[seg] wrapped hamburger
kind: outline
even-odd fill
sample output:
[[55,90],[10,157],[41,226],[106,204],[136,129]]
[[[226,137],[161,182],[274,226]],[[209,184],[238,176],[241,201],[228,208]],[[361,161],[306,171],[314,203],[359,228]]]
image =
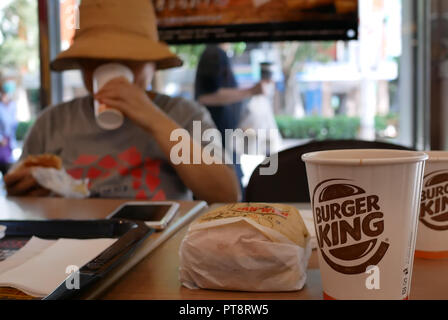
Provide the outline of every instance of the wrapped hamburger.
[[88,187],[88,179],[83,179],[77,180],[72,178],[63,168],[62,160],[59,156],[51,154],[42,154],[40,155],[30,155],[14,166],[10,171],[13,172],[22,168],[32,168],[32,175],[39,185],[51,191],[57,195],[68,198],[87,198],[90,194]]
[[191,289],[197,288],[223,290],[263,292],[294,291],[302,289],[306,281],[306,271],[311,251],[310,236],[300,214],[296,208],[279,204],[241,203],[227,205],[211,211],[207,213],[191,224],[187,233],[181,244],[179,253],[180,257],[179,277],[182,284]]

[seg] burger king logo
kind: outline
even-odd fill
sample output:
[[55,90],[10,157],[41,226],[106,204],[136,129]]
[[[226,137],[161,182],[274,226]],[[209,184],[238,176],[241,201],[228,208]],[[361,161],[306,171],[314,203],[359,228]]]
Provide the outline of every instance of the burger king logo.
[[448,171],[444,170],[442,171],[438,171],[427,174],[424,178],[421,200],[420,215],[420,220],[422,224],[431,229],[438,231],[443,231],[448,230]]
[[384,227],[384,214],[381,210],[380,200],[378,196],[369,194],[362,188],[353,184],[352,180],[340,179],[329,179],[317,185],[313,192],[312,204],[318,243],[322,257],[332,269],[343,274],[363,274],[369,266],[379,264],[389,248],[387,241],[383,239]]

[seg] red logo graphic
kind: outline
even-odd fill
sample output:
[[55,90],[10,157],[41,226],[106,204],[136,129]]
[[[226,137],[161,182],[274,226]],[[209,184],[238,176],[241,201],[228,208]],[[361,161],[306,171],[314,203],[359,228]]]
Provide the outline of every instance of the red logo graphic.
[[154,160],[148,157],[144,159],[136,147],[132,147],[119,154],[115,159],[112,155],[107,155],[101,158],[96,155],[81,154],[74,162],[74,167],[66,171],[74,178],[79,179],[87,178],[90,180],[89,189],[94,182],[108,177],[113,174],[118,174],[123,177],[131,176],[132,181],[131,188],[135,191],[136,199],[149,199],[157,201],[161,201],[166,200],[166,196],[163,190],[156,190],[160,187],[161,181],[159,177],[161,162],[160,160]]

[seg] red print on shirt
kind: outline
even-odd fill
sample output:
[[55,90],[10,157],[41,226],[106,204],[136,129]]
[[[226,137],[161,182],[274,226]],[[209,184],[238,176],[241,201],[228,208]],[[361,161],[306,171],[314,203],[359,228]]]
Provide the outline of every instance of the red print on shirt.
[[88,170],[87,177],[88,179],[94,180],[101,176],[102,172],[103,171],[96,169],[98,168],[92,167]]
[[74,163],[74,165],[83,166],[87,166],[91,165],[98,160],[99,157],[95,155],[82,155],[78,157],[78,158]]
[[76,169],[67,170],[67,173],[73,177],[75,179],[81,179],[83,178],[83,174],[84,170],[83,168],[74,168]]
[[116,168],[118,164],[117,162],[112,156],[108,155],[100,159],[99,166],[106,169],[112,169]]
[[137,149],[136,147],[131,147],[131,148],[125,151],[118,156],[120,160],[121,160],[132,166],[139,166],[142,162],[141,154],[140,153]]
[[152,175],[153,174],[148,173],[146,176],[145,180],[146,184],[151,192],[153,192],[160,184],[160,180],[159,178]]
[[160,187],[161,181],[159,177],[161,162],[160,160],[154,160],[148,157],[143,160],[142,156],[136,147],[131,147],[118,155],[116,158],[111,155],[107,155],[101,158],[97,155],[85,154],[80,155],[74,163],[75,167],[66,172],[76,179],[90,178],[89,188],[95,180],[105,179],[115,172],[124,177],[131,176],[132,182],[132,189],[136,191],[136,199],[149,199],[157,201],[161,201],[166,200],[166,195],[163,190],[156,190]]

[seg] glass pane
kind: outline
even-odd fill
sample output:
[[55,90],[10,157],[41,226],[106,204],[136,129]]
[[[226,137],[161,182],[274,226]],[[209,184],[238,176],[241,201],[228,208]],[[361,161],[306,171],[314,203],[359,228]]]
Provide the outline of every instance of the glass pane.
[[[368,140],[382,139],[395,140],[400,138],[399,120],[400,116],[399,86],[400,68],[411,67],[399,65],[402,51],[402,8],[400,0],[361,0],[360,5],[360,37],[358,41],[342,42],[290,42],[234,45],[232,49],[227,52],[231,57],[233,68],[240,87],[249,87],[260,81],[260,63],[267,61],[273,63],[275,90],[271,102],[279,127],[285,139],[329,139],[358,138]],[[186,64],[182,69],[170,70],[159,76],[159,86],[165,93],[193,98],[195,68],[205,45],[193,46],[184,45],[172,47],[185,59]],[[406,106],[406,114],[411,106]]]
[[432,1],[431,31],[431,53],[431,72],[431,146],[433,150],[448,150],[448,127],[445,120],[448,119],[448,1],[442,0]]
[[[412,146],[412,135],[412,92],[408,83],[410,71],[413,67],[406,55],[404,60],[403,40],[410,35],[403,33],[404,10],[402,0],[360,0],[360,34],[358,40],[349,42],[335,41],[252,43],[233,44],[227,52],[240,88],[247,88],[255,85],[261,78],[261,62],[272,62],[273,81],[276,87],[262,99],[256,96],[246,101],[246,111],[240,125],[243,129],[252,128],[257,130],[277,126],[281,134],[281,138],[271,151],[277,151],[312,140],[343,139],[382,140]],[[158,89],[170,95],[176,95],[194,99],[194,81],[198,62],[205,46],[180,45],[172,47],[186,62],[184,68],[166,71],[158,75],[156,84]],[[257,157],[251,168],[264,158]],[[405,1],[405,5],[409,6],[412,1]]]
[[[79,0],[59,0],[60,4],[61,47],[61,50],[65,50],[69,48],[73,40],[74,35],[79,22],[77,19],[77,9],[80,2]],[[78,97],[86,96],[87,92],[84,87],[80,70],[70,70],[62,73],[63,80],[63,101],[68,101]]]
[[0,164],[4,171],[4,164],[16,161],[20,156],[24,137],[39,108],[40,75],[38,33],[38,19],[37,0],[1,0],[0,5],[0,64],[1,86],[0,119],[1,123]]

